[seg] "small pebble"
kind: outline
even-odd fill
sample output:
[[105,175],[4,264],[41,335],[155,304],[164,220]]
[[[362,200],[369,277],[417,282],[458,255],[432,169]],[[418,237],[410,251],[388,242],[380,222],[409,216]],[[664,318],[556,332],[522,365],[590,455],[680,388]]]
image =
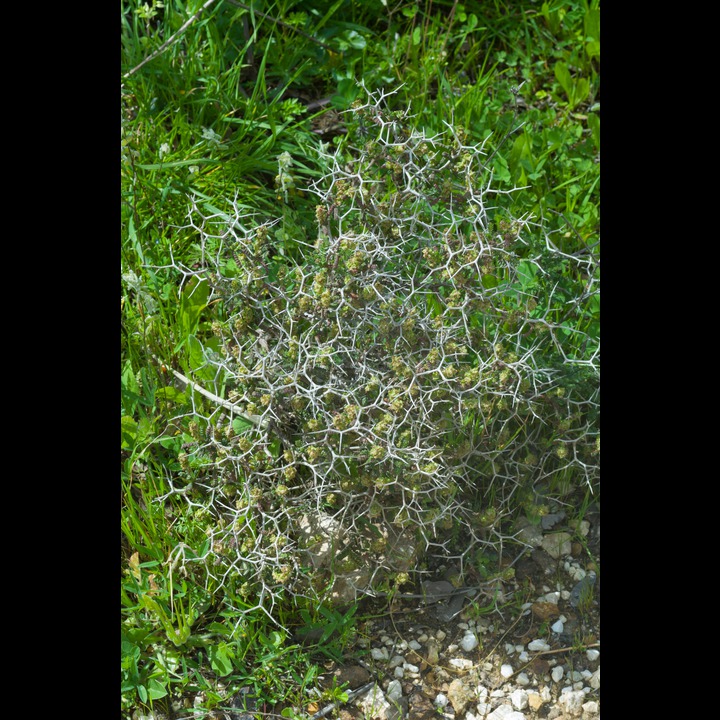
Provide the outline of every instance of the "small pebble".
[[523,710],[528,704],[528,695],[526,691],[518,689],[511,693],[510,698],[513,706],[518,710]]
[[589,661],[593,661],[598,659],[600,655],[600,652],[596,649],[589,649],[586,651],[586,655]]
[[448,703],[448,698],[443,693],[439,693],[436,697],[434,701],[434,705],[439,708],[444,708]]
[[551,674],[553,681],[559,683],[563,677],[564,673],[564,670],[562,666],[558,666],[553,669]]
[[593,585],[595,584],[596,578],[596,574],[594,571],[590,571],[572,590],[570,596],[570,602],[573,607],[577,607],[582,602],[587,602],[592,596]]
[[500,673],[504,678],[508,678],[512,676],[513,672],[513,669],[511,665],[507,664],[503,664],[500,669]]
[[460,645],[464,651],[469,652],[473,650],[478,644],[478,639],[473,633],[469,633],[464,636],[460,642]]
[[549,650],[550,646],[543,640],[539,639],[535,639],[528,644],[528,649],[533,652],[543,652]]
[[472,668],[473,664],[472,660],[467,659],[463,658],[453,658],[449,660],[449,664],[461,670],[468,669]]
[[385,693],[388,700],[394,702],[398,700],[402,697],[402,687],[401,683],[397,680],[393,680],[388,683],[387,689]]
[[584,569],[578,566],[574,566],[570,573],[569,573],[574,581],[577,582],[581,581],[586,575],[586,573]]

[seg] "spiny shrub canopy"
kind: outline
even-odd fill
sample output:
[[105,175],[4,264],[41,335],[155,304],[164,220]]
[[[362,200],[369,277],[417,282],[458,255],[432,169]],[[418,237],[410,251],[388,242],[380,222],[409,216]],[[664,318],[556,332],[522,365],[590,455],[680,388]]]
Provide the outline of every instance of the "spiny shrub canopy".
[[[310,189],[317,195],[317,240],[296,264],[278,253],[271,223],[256,226],[235,202],[231,213],[213,213],[194,201],[188,217],[199,235],[204,257],[199,270],[181,269],[189,282],[209,285],[210,302],[220,301],[224,319],[215,323],[213,343],[194,339],[197,377],[209,378],[217,391],[222,388],[239,413],[231,416],[197,398],[197,442],[183,462],[206,470],[187,498],[218,519],[212,530],[211,570],[243,597],[275,598],[282,588],[295,593],[323,595],[335,577],[374,560],[373,572],[407,570],[387,551],[388,531],[410,534],[423,552],[464,559],[479,546],[499,545],[509,537],[504,517],[531,497],[534,487],[595,486],[599,476],[599,366],[597,265],[593,255],[559,250],[537,222],[509,215],[510,195],[494,189],[484,147],[470,144],[458,127],[432,137],[412,128],[406,116],[386,109],[380,93],[351,109],[362,146],[325,156],[331,170]],[[331,562],[324,568],[314,568],[299,543],[301,518],[325,518],[336,530]],[[280,162],[279,186],[287,192],[289,159]]]

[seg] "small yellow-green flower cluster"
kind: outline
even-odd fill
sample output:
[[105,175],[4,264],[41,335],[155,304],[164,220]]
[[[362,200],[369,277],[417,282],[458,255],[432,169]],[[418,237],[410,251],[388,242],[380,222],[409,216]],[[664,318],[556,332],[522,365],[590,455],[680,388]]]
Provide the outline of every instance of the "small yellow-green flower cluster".
[[360,251],[356,251],[347,261],[346,265],[348,272],[354,275],[359,273],[365,270],[368,264],[368,256],[364,253]]
[[323,455],[323,451],[318,445],[312,445],[306,448],[305,453],[307,459],[310,463],[314,463]]
[[334,427],[339,430],[344,430],[350,427],[354,424],[359,413],[359,408],[355,405],[347,405],[343,410],[343,411],[334,416],[333,421]]
[[240,312],[236,314],[234,321],[234,328],[238,333],[242,333],[253,323],[254,317],[254,312],[252,306],[246,305]]
[[390,366],[393,372],[397,377],[408,378],[412,376],[413,372],[411,368],[406,364],[403,358],[398,355],[394,355],[391,359]]
[[315,213],[318,224],[322,227],[325,226],[328,220],[328,211],[326,205],[320,204],[316,206]]
[[283,584],[287,583],[290,579],[292,575],[292,571],[290,565],[285,564],[273,569],[272,574],[273,580],[278,583]]
[[467,388],[475,385],[479,382],[480,376],[480,371],[478,367],[474,367],[469,369],[464,372],[461,378],[460,383],[463,388]]
[[443,376],[448,379],[452,379],[457,375],[458,369],[456,365],[450,364],[443,367],[442,372]]
[[386,454],[386,449],[379,445],[373,445],[370,450],[369,455],[370,459],[375,460],[380,460],[384,458]]
[[399,388],[393,388],[388,391],[386,400],[387,406],[391,413],[397,414],[400,413],[404,406],[403,393]]

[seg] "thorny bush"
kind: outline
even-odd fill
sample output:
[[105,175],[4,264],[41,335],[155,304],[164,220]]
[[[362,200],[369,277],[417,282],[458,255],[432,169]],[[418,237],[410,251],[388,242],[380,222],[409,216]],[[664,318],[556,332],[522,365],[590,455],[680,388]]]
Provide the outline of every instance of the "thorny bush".
[[[213,213],[194,200],[188,216],[201,241],[202,261],[198,270],[177,266],[187,282],[206,282],[222,310],[213,326],[216,350],[204,344],[201,369],[237,409],[233,415],[194,395],[193,444],[181,462],[201,474],[190,489],[177,478],[173,490],[214,518],[207,561],[210,573],[237,596],[242,607],[272,605],[283,589],[297,595],[328,599],[335,579],[344,576],[357,591],[410,568],[412,559],[389,550],[392,537],[409,536],[422,553],[466,562],[479,547],[499,548],[512,537],[510,514],[542,493],[596,485],[599,479],[599,415],[598,262],[594,252],[561,250],[539,222],[510,216],[511,194],[493,189],[487,154],[457,127],[432,137],[412,128],[405,114],[387,109],[381,92],[350,110],[364,145],[324,156],[332,170],[310,189],[317,194],[317,241],[296,264],[278,254],[271,223],[258,225],[234,202],[231,214]],[[326,564],[316,564],[303,538],[303,522],[333,544]],[[279,168],[287,181],[288,157]]]

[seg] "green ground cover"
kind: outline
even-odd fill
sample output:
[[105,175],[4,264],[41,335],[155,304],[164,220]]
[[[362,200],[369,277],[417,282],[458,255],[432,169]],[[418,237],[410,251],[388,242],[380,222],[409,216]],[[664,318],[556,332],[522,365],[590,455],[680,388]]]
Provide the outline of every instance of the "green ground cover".
[[[597,2],[351,2],[122,1],[121,9],[121,238],[122,716],[168,701],[199,697],[208,714],[244,685],[292,718],[318,674],[319,658],[339,655],[356,630],[357,610],[320,603],[317,584],[293,554],[290,527],[313,492],[331,514],[339,497],[374,493],[387,507],[357,505],[360,518],[387,511],[403,496],[396,522],[425,523],[435,531],[459,532],[453,520],[467,510],[491,537],[502,537],[516,513],[537,521],[547,508],[536,500],[539,485],[549,497],[580,493],[580,509],[599,493],[599,6]],[[327,372],[347,371],[334,395],[315,400],[311,388],[328,385],[319,351],[326,347]],[[379,349],[351,371],[337,358],[358,358],[350,337]],[[302,627],[324,630],[312,648],[293,640]],[[476,226],[465,222],[474,199],[487,203]],[[428,409],[420,423],[402,415],[403,405]],[[479,551],[471,559],[485,573],[493,555]],[[300,383],[297,369],[311,366],[319,373]],[[361,372],[370,366],[380,379],[380,391]],[[445,471],[458,479],[425,489]],[[497,364],[482,365],[485,350]],[[381,107],[372,97],[389,92]],[[302,578],[315,592],[300,591]],[[457,420],[446,408],[456,402]]]

